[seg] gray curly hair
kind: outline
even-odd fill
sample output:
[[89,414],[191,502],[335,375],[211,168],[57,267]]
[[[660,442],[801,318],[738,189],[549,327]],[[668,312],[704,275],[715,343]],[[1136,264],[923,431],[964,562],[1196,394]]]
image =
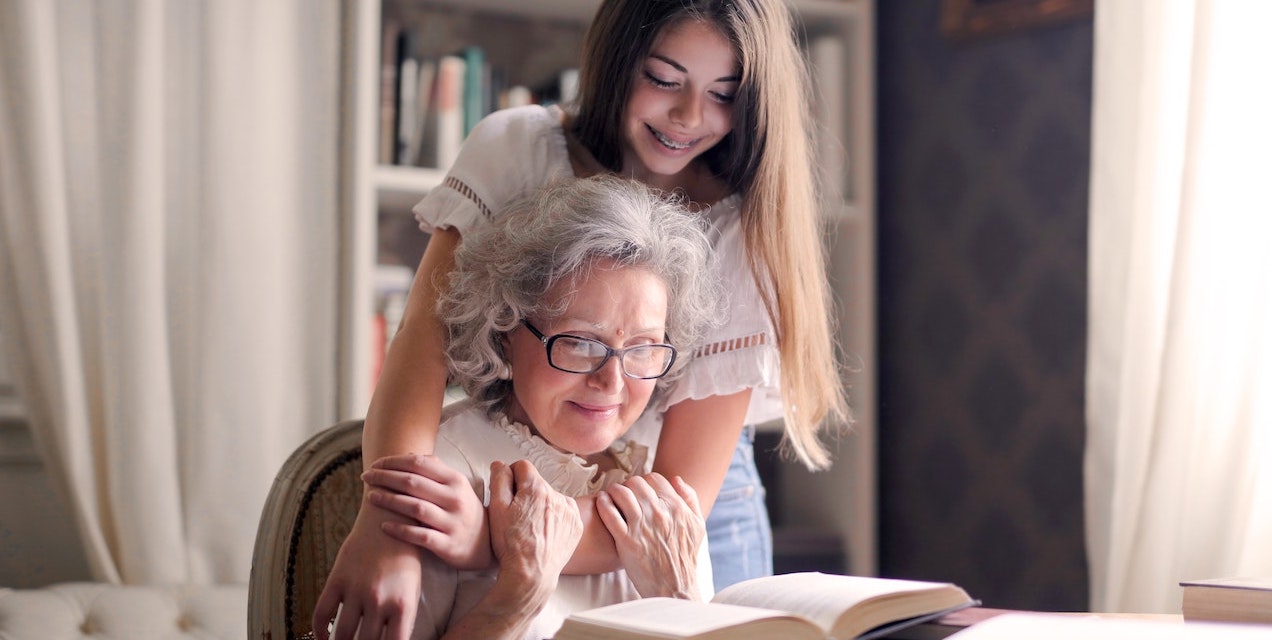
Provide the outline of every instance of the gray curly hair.
[[456,266],[450,277],[450,286],[438,302],[438,313],[448,332],[447,362],[451,379],[488,410],[501,408],[512,392],[512,383],[497,376],[504,366],[502,336],[516,328],[522,319],[533,316],[551,319],[563,313],[570,295],[550,306],[544,295],[555,285],[586,273],[598,259],[613,260],[619,268],[645,268],[662,280],[668,293],[667,340],[681,351],[672,370],[657,382],[656,394],[678,377],[704,333],[721,315],[720,287],[708,266],[710,248],[700,217],[685,210],[681,201],[633,180],[604,175],[555,183],[506,208],[493,223],[468,234],[455,254]]

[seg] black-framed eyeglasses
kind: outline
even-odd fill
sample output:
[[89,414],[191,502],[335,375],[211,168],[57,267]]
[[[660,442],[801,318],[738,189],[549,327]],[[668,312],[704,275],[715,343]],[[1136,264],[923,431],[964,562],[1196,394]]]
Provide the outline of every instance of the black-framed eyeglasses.
[[677,350],[672,345],[663,343],[637,345],[621,349],[614,349],[597,340],[563,333],[547,337],[524,318],[522,322],[545,346],[549,363],[553,368],[570,373],[589,374],[600,370],[611,357],[617,357],[622,371],[628,377],[638,379],[655,379],[663,376],[669,371],[677,356]]

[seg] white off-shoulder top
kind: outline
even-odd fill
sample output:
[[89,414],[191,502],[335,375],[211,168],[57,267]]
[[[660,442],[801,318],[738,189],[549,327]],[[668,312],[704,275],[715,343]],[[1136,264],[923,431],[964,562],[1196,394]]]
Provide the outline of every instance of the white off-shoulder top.
[[[725,321],[700,345],[694,346],[686,374],[657,398],[632,432],[652,434],[656,442],[663,410],[683,400],[730,394],[750,388],[753,392],[745,422],[753,425],[781,417],[780,364],[773,328],[748,265],[740,216],[741,194],[733,194],[701,211],[708,221],[710,239],[715,250],[712,266],[729,296]],[[486,117],[473,129],[441,186],[433,190],[412,209],[422,229],[453,228],[462,234],[491,220],[507,204],[548,183],[573,177],[562,120],[563,114],[559,108],[534,105],[501,110]]]

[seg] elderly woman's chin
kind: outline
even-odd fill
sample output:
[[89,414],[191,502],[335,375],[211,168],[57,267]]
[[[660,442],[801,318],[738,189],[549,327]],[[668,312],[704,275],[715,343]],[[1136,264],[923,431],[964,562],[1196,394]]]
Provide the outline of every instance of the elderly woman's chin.
[[549,417],[540,417],[537,421],[527,415],[515,404],[508,409],[509,417],[528,426],[532,431],[557,449],[586,458],[604,453],[614,441],[626,433],[640,412],[631,410],[626,406],[610,406],[603,409],[594,404],[567,400],[559,402],[558,409]]

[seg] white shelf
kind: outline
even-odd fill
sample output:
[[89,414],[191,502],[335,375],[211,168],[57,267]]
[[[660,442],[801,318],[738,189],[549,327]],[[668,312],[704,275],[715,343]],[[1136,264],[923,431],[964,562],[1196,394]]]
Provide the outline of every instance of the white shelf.
[[377,165],[374,171],[374,182],[376,186],[378,199],[378,208],[379,212],[399,213],[410,216],[410,209],[429,191],[442,183],[446,174],[444,170],[432,168],[389,165]]

